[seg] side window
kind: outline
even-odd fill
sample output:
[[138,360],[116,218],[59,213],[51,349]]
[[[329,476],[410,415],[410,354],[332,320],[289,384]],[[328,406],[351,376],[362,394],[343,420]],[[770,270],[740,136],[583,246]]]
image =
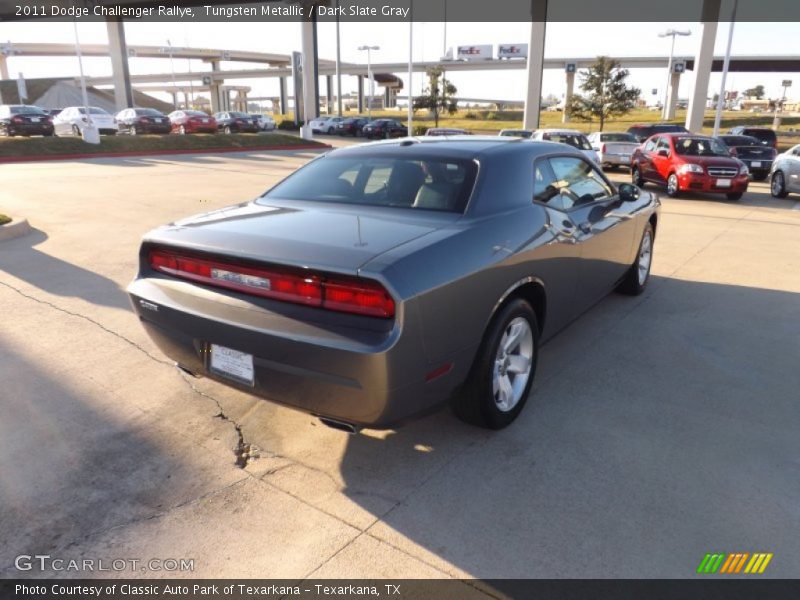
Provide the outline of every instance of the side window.
[[658,138],[651,138],[645,143],[644,150],[646,152],[654,152]]
[[533,200],[539,202],[547,204],[555,208],[563,208],[559,194],[559,190],[556,185],[556,178],[548,160],[544,159],[540,159],[535,162],[534,167],[534,195]]
[[564,209],[585,205],[600,200],[612,197],[614,192],[601,176],[588,162],[576,157],[554,157],[549,160],[555,177],[555,187],[559,190]]
[[363,192],[365,194],[370,194],[375,193],[383,189],[388,185],[388,181],[392,171],[391,165],[382,165],[378,164],[373,167],[371,171]]
[[658,151],[665,150],[669,152],[670,148],[669,143],[667,139],[662,137],[663,138],[659,138],[658,143],[656,147]]

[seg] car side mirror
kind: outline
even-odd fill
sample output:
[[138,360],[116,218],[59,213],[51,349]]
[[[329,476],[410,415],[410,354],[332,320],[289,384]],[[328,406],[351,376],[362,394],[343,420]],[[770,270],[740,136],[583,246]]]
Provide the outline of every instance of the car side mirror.
[[621,200],[625,202],[630,202],[638,200],[640,196],[640,189],[636,186],[632,184],[628,183],[621,183],[618,188],[618,193]]
[[657,151],[657,155],[663,157],[669,157],[669,151],[665,149],[661,149]]

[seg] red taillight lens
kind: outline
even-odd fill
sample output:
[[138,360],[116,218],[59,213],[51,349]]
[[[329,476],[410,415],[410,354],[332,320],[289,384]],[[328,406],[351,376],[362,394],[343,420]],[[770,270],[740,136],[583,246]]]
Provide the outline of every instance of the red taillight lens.
[[150,122],[150,119],[147,117],[141,117],[140,120],[140,122],[146,123]]
[[606,145],[604,144],[602,144],[601,148],[601,152],[604,153],[606,153]]
[[24,119],[21,117],[16,116],[18,117],[13,117],[11,120],[16,123],[20,123],[24,122]]
[[395,306],[393,299],[379,283],[357,278],[326,278],[322,275],[297,271],[246,266],[175,254],[161,250],[152,250],[149,255],[149,264],[154,270],[197,282],[259,296],[338,311],[387,318],[394,316]]

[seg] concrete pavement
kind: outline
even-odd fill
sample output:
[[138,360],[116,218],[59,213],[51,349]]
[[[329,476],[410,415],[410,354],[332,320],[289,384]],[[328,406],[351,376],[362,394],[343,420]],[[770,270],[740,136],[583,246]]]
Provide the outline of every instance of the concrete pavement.
[[[29,219],[35,233],[0,244],[0,399],[0,575],[24,576],[12,567],[15,555],[41,553],[68,558],[192,558],[195,572],[120,572],[121,576],[278,577],[689,577],[706,552],[764,551],[776,554],[766,575],[792,577],[800,571],[800,417],[797,362],[800,352],[800,211],[796,199],[774,200],[760,183],[739,203],[716,198],[666,199],[656,243],[652,285],[641,298],[609,297],[543,348],[533,397],[517,424],[496,434],[462,425],[445,410],[393,432],[366,431],[355,438],[323,427],[312,417],[254,399],[215,383],[183,378],[148,340],[129,308],[123,289],[135,273],[139,237],[152,227],[187,215],[250,199],[314,155],[297,153],[115,159],[0,166],[0,209]],[[257,457],[239,470],[235,452],[244,442]]]

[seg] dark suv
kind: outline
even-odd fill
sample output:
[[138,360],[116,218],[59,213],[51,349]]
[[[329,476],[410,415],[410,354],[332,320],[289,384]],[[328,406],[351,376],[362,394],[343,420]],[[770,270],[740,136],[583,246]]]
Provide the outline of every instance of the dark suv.
[[684,126],[665,123],[660,124],[640,124],[630,127],[627,132],[635,137],[637,141],[641,144],[653,135],[665,133],[690,133]]
[[777,150],[778,146],[777,136],[774,130],[768,128],[756,127],[738,126],[729,130],[729,134],[743,136],[749,136],[758,139],[763,145],[772,147]]

